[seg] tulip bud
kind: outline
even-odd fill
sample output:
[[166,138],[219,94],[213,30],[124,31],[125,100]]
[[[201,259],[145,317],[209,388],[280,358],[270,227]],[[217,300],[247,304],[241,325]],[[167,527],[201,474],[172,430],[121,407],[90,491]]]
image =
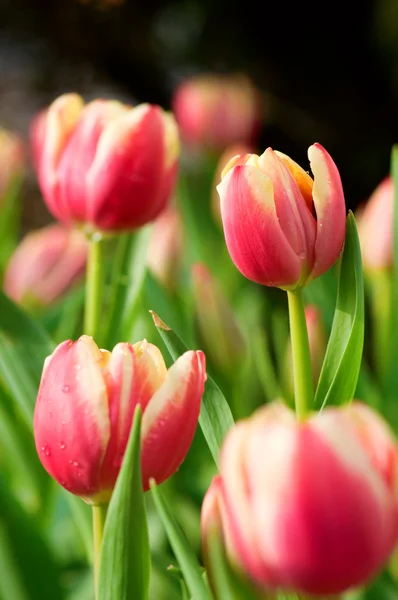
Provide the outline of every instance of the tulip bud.
[[225,295],[205,265],[197,263],[192,266],[192,288],[195,307],[195,314],[199,333],[207,354],[216,368],[225,373],[230,375],[243,364],[247,354],[246,341],[231,307]]
[[0,130],[0,202],[5,196],[5,194],[14,177],[23,171],[25,164],[25,153],[22,140],[14,133],[1,129]]
[[235,157],[224,169],[221,182],[217,187],[220,198],[221,212],[226,243],[233,262],[245,277],[263,285],[274,286],[289,290],[302,286],[327,271],[339,257],[344,243],[346,224],[346,213],[343,189],[337,168],[330,156],[320,144],[314,144],[307,151],[314,176],[314,180],[290,158],[269,148],[260,156],[254,154]]
[[81,336],[77,342],[67,341],[60,344],[45,362],[34,414],[34,432],[37,451],[44,467],[51,476],[66,489],[92,505],[109,501],[120,469],[127,444],[136,405],[140,404],[143,413],[141,459],[143,488],[148,490],[151,477],[161,483],[176,471],[185,457],[195,433],[206,376],[204,354],[199,351],[187,351],[167,370],[162,356],[158,348],[144,340],[135,344],[118,343],[112,351],[100,350],[89,336]]
[[148,266],[152,273],[168,288],[173,290],[178,282],[180,274],[179,269],[181,265],[182,250],[183,244],[183,234],[181,217],[179,212],[177,206],[169,204],[162,212],[153,223],[149,242],[148,253]]
[[41,112],[33,122],[31,132],[34,161],[37,166],[40,187],[50,212],[59,220],[65,223],[84,226],[88,231],[114,232],[134,229],[151,221],[163,210],[172,192],[176,178],[179,149],[177,126],[172,115],[163,111],[159,106],[144,104],[132,108],[115,101],[96,100],[84,106],[82,98],[75,94],[66,94],[57,99],[45,112]]
[[358,232],[361,245],[363,266],[365,271],[373,271],[381,269],[391,269],[393,265],[393,222],[394,200],[394,184],[391,177],[387,176],[376,188],[366,203],[357,211],[357,215]]
[[236,156],[252,153],[252,147],[247,144],[238,143],[227,147],[219,159],[214,177],[214,183],[212,191],[212,200],[211,204],[212,212],[215,221],[221,225],[222,221],[220,207],[220,198],[217,189],[217,185],[220,183],[223,170],[230,161],[230,160]]
[[183,139],[188,145],[193,146],[221,150],[231,144],[252,142],[258,129],[260,114],[259,94],[253,85],[246,77],[238,76],[218,76],[206,74],[193,77],[182,82],[175,92],[173,100],[173,108]]
[[[223,538],[229,558],[233,565],[252,580],[260,589],[293,592],[324,597],[339,594],[351,588],[364,584],[383,567],[397,543],[398,527],[397,477],[390,474],[397,474],[397,445],[388,428],[370,408],[354,403],[346,408],[328,407],[305,422],[297,422],[294,413],[281,403],[275,402],[262,408],[249,419],[239,422],[227,435],[220,455],[220,478],[217,482],[217,494],[221,517]],[[203,537],[206,538],[209,518],[205,511],[202,516]]]
[[58,224],[53,224],[31,232],[25,236],[10,258],[4,277],[4,291],[14,301],[24,305],[28,308],[34,306],[45,306],[51,304],[63,295],[73,285],[80,280],[85,270],[87,254],[87,242],[84,235],[79,231],[68,229]]

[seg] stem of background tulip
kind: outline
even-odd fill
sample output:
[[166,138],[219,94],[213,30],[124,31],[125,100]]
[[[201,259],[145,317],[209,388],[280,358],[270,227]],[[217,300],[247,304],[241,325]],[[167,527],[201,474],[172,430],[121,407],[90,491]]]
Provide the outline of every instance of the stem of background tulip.
[[103,276],[102,270],[103,266],[102,253],[102,237],[98,234],[93,234],[89,240],[89,245],[87,265],[86,280],[85,314],[84,317],[84,333],[91,336],[99,343],[98,338],[98,325],[100,321],[102,296],[101,295]]
[[301,288],[297,288],[296,290],[287,292],[288,300],[293,368],[295,404],[296,415],[300,422],[305,419],[313,401],[314,396],[312,372],[307,329],[303,302]]
[[391,272],[385,269],[381,269],[368,275],[367,280],[371,298],[372,328],[373,340],[372,344],[374,365],[381,384],[385,383],[385,377],[389,371],[392,357],[392,336],[394,333],[391,321],[393,301],[392,276]]
[[94,575],[95,597],[97,600],[99,597],[99,591],[98,587],[99,577],[100,555],[101,546],[104,528],[108,506],[107,504],[103,504],[92,507],[93,519],[93,531],[94,553]]

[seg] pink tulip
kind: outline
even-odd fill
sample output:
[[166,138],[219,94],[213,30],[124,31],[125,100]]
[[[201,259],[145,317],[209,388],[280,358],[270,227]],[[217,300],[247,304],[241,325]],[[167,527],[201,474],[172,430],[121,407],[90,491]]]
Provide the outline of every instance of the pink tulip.
[[376,188],[368,200],[360,209],[357,213],[358,232],[360,238],[363,263],[364,269],[368,271],[380,269],[390,269],[393,265],[393,222],[394,200],[394,185],[391,177],[387,176]]
[[5,273],[3,286],[6,294],[15,301],[28,307],[32,305],[49,305],[63,295],[74,284],[80,280],[85,270],[87,251],[87,242],[84,235],[79,231],[68,229],[58,224],[53,224],[28,233],[19,244],[10,259]]
[[148,490],[150,477],[161,483],[176,471],[185,457],[195,433],[206,376],[204,354],[199,351],[188,351],[177,360],[168,371],[158,348],[144,340],[135,344],[118,343],[112,351],[100,350],[90,336],[81,336],[77,342],[67,341],[60,344],[45,362],[34,415],[34,432],[37,451],[44,467],[51,476],[67,490],[92,504],[99,504],[109,500],[121,466],[129,435],[136,405],[140,404],[143,412],[142,425],[142,479],[144,490]]
[[222,448],[220,462],[220,477],[214,481],[205,500],[202,513],[202,527],[205,555],[209,531],[221,529],[228,556],[234,565],[254,582],[259,589],[270,590],[280,589],[324,597],[335,594],[366,583],[381,570],[396,546],[398,533],[398,515],[397,444],[386,424],[369,408],[356,403],[346,408],[328,408],[314,415],[306,422],[297,422],[293,412],[280,403],[275,402],[261,409],[251,418],[241,422],[229,432]]
[[221,182],[217,187],[220,197],[222,218],[226,243],[233,262],[245,277],[263,285],[275,286],[290,290],[303,285],[327,271],[337,260],[344,244],[346,217],[345,201],[340,177],[336,165],[323,147],[316,143],[309,148],[308,155],[314,176],[314,180],[296,163],[288,157],[269,148],[260,156],[253,154],[236,157],[224,168]]
[[60,97],[44,112],[39,113],[32,124],[32,147],[42,193],[49,209],[55,218],[67,224],[83,225],[88,231],[114,232],[134,229],[151,221],[163,210],[173,190],[177,172],[177,162],[179,154],[179,142],[176,124],[172,115],[163,111],[159,106],[144,104],[132,108],[115,101],[96,100],[85,105],[82,98],[76,94],[67,94]]
[[222,150],[230,144],[241,143],[251,143],[258,129],[260,114],[259,94],[253,85],[245,76],[219,76],[208,74],[203,74],[183,81],[176,89],[173,100],[173,107],[181,132],[182,137],[188,145]]

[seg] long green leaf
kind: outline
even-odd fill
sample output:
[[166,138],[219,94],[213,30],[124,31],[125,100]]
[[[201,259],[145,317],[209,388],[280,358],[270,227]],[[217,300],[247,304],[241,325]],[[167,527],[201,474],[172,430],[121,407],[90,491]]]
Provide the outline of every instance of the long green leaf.
[[343,404],[353,398],[355,394],[362,357],[364,337],[364,292],[362,270],[361,251],[354,217],[351,212],[347,218],[347,230],[343,255],[341,261],[340,274],[336,307],[331,333],[315,397],[315,406],[322,407],[328,403],[337,404]]
[[175,556],[178,562],[186,584],[190,593],[195,600],[211,600],[211,595],[204,582],[202,575],[202,570],[199,564],[196,556],[189,544],[186,537],[163,498],[153,479],[150,484],[152,494],[159,516],[162,521]]
[[99,600],[146,600],[148,596],[150,565],[149,543],[146,512],[142,485],[140,444],[141,408],[137,406],[134,417],[134,421],[126,451],[110,504],[105,524],[100,561],[99,590]]
[[[203,397],[199,419],[199,423],[214,460],[218,465],[218,454],[227,431],[234,425],[234,422],[231,410],[225,398],[220,389],[211,377],[208,374]],[[166,345],[174,361],[188,349],[184,342],[151,310],[154,323]]]

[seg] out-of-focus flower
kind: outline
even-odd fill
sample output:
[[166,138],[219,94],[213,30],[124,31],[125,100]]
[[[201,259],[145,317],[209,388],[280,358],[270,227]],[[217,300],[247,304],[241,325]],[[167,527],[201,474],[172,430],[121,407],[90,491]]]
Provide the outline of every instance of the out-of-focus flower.
[[174,117],[156,105],[142,104],[132,108],[116,101],[95,100],[85,105],[81,97],[76,94],[67,94],[60,97],[44,112],[40,112],[32,124],[32,147],[42,193],[50,212],[63,223],[84,226],[87,231],[115,232],[137,228],[156,218],[164,208],[173,190],[177,173],[179,150],[179,137]]
[[337,260],[343,247],[346,228],[346,209],[340,176],[336,166],[329,154],[320,144],[316,143],[307,150],[314,179],[289,157],[269,148],[260,156],[253,154],[236,157],[224,168],[221,182],[217,187],[220,197],[221,212],[226,243],[233,262],[245,277],[263,285],[274,286],[289,290],[302,286],[327,271]]
[[173,100],[173,107],[183,140],[190,146],[222,150],[231,144],[240,143],[252,143],[258,130],[261,109],[259,96],[258,92],[250,80],[244,76],[202,74],[185,80],[176,89]]
[[25,152],[24,145],[20,137],[16,134],[10,131],[4,129],[0,129],[0,201],[1,201],[14,177],[23,172],[25,165]]
[[218,161],[214,177],[212,192],[211,206],[214,219],[217,223],[222,224],[220,205],[220,198],[217,190],[217,186],[221,180],[223,170],[233,157],[253,153],[253,148],[247,144],[239,143],[227,147],[220,157]]
[[141,461],[143,487],[147,491],[150,477],[161,483],[176,471],[185,457],[195,433],[206,376],[204,354],[199,351],[187,351],[167,370],[159,348],[143,340],[135,344],[118,343],[112,351],[100,350],[90,336],[81,336],[77,342],[67,341],[60,344],[45,362],[34,414],[34,432],[37,451],[44,467],[50,475],[67,490],[92,504],[108,502],[121,466],[129,435],[136,405],[140,404],[143,412]]
[[177,207],[175,204],[169,204],[156,219],[153,224],[148,247],[148,266],[152,273],[168,288],[174,290],[179,281],[183,244],[183,233],[181,216]]
[[365,204],[360,207],[356,214],[359,236],[361,245],[363,265],[364,270],[371,271],[381,269],[390,269],[393,265],[393,222],[394,200],[394,185],[391,177],[387,176],[376,188]]
[[368,407],[355,403],[343,408],[328,407],[305,422],[297,422],[293,412],[280,403],[276,402],[259,410],[253,417],[239,423],[228,434],[222,448],[220,462],[220,477],[215,479],[208,492],[202,513],[202,525],[205,559],[209,560],[207,549],[209,530],[217,533],[216,522],[222,533],[222,539],[231,562],[261,589],[280,589],[325,597],[364,584],[382,568],[396,546],[398,531],[397,443],[385,422]]
[[87,242],[83,233],[79,231],[66,228],[58,224],[52,224],[28,233],[22,240],[14,252],[10,259],[5,273],[3,286],[6,294],[15,301],[28,307],[49,305],[65,293],[74,284],[80,280],[85,270],[87,255]]
[[230,375],[243,365],[247,354],[247,345],[243,334],[227,298],[207,267],[200,263],[195,263],[192,267],[192,289],[195,308],[195,314],[199,331],[206,353],[216,367],[225,373]]

